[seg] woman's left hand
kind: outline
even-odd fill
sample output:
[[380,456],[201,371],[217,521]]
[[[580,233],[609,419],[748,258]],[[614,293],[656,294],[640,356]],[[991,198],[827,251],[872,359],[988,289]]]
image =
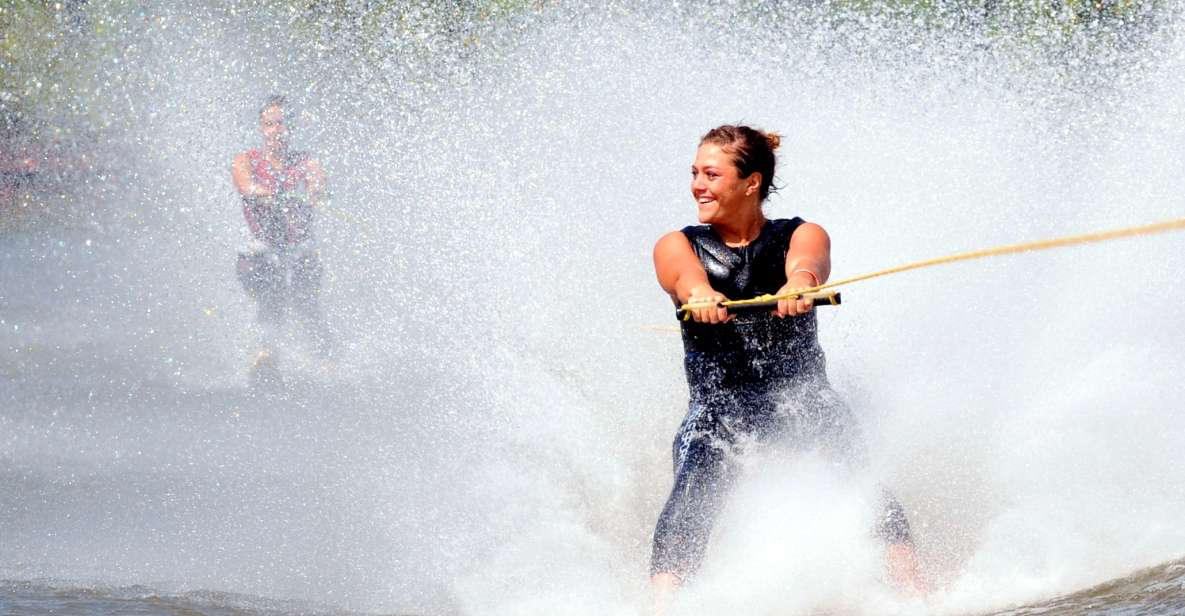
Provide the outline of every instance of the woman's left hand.
[[[777,307],[773,312],[778,318],[792,317],[807,313],[813,309],[813,300],[800,297],[796,299],[787,299],[779,300]],[[803,276],[799,275],[790,280],[778,290],[777,295],[781,295],[813,287],[814,283],[810,276]]]

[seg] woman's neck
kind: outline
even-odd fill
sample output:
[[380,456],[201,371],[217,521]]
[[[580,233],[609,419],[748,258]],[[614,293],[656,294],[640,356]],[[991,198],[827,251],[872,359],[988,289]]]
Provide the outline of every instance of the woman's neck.
[[713,228],[727,246],[734,247],[739,247],[747,245],[758,237],[766,221],[765,217],[761,209],[757,207],[755,214],[747,216],[742,219],[725,223],[713,223]]
[[271,147],[265,144],[263,151],[263,155],[267,160],[277,162],[283,161],[287,153],[287,147],[283,146]]

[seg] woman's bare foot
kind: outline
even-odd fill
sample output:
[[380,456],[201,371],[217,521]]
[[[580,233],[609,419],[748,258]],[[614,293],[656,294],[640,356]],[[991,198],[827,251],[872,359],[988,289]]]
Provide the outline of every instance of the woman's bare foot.
[[896,587],[913,597],[924,598],[928,593],[928,589],[921,575],[914,547],[911,543],[898,543],[889,546],[886,551],[886,564],[890,579]]
[[675,592],[681,584],[681,580],[677,575],[667,572],[655,573],[651,578],[652,598],[652,608],[651,612],[653,616],[664,616],[668,614],[674,599]]

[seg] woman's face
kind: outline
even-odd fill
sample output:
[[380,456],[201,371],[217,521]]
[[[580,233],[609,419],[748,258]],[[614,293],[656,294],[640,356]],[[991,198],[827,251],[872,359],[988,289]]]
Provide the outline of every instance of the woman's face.
[[699,147],[692,168],[691,193],[697,204],[699,221],[703,224],[727,222],[736,218],[738,214],[755,207],[760,208],[760,201],[757,195],[760,182],[760,174],[754,173],[747,178],[741,178],[731,156],[717,144],[705,143]]
[[263,134],[266,143],[269,148],[278,149],[286,144],[286,137],[287,131],[284,121],[284,115],[283,110],[279,105],[274,105],[264,110],[260,117],[260,129]]

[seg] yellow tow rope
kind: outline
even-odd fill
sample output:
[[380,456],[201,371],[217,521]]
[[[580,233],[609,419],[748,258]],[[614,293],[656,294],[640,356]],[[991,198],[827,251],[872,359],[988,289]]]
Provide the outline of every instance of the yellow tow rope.
[[[1122,238],[1155,234],[1185,229],[1185,217],[1152,224],[1009,245],[961,253],[914,262],[795,291],[778,295],[764,295],[749,299],[731,300],[718,303],[724,307],[751,305],[796,298],[853,283],[892,274],[944,264],[1009,254],[1042,250],[1073,245],[1099,242]],[[704,307],[704,304],[684,304],[679,310]],[[690,313],[684,312],[684,318],[690,318]]]

